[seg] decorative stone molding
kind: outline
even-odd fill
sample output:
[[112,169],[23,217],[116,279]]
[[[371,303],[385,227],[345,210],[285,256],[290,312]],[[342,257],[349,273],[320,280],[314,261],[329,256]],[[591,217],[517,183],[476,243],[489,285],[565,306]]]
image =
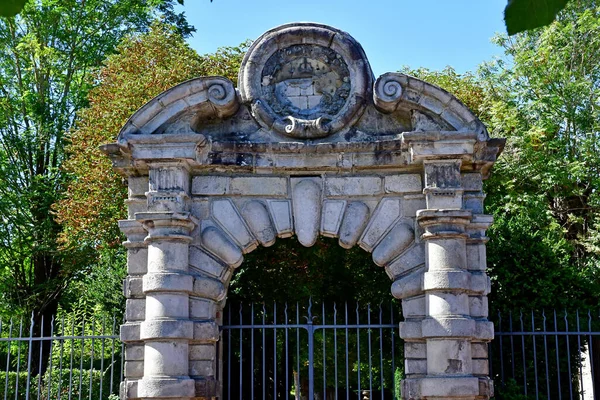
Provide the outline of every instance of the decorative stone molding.
[[366,105],[366,97],[370,95],[373,78],[371,70],[361,46],[345,32],[323,25],[308,23],[296,23],[281,26],[267,32],[255,41],[242,61],[239,76],[241,101],[251,107],[254,118],[266,129],[272,129],[280,133],[294,138],[305,139],[321,138],[353,125],[361,115]]
[[303,246],[312,246],[320,235],[337,239],[343,248],[359,246],[372,254],[373,261],[391,277],[391,294],[402,301],[403,319],[399,332],[405,343],[404,399],[440,398],[487,399],[494,393],[487,366],[487,342],[493,339],[493,328],[487,320],[490,282],[486,274],[485,231],[493,221],[483,213],[483,183],[503,146],[503,139],[491,139],[482,123],[454,96],[421,80],[398,73],[384,74],[375,83],[363,49],[347,33],[319,24],[298,23],[275,28],[257,39],[244,59],[239,76],[239,102],[232,82],[220,77],[197,78],[181,84],[156,97],[130,118],[115,143],[101,147],[129,182],[128,219],[120,222],[128,252],[128,276],[123,284],[127,301],[126,320],[121,330],[126,360],[122,399],[218,399],[220,394],[218,341],[220,320],[230,280],[246,254],[261,246],[271,246],[279,238],[296,237]]

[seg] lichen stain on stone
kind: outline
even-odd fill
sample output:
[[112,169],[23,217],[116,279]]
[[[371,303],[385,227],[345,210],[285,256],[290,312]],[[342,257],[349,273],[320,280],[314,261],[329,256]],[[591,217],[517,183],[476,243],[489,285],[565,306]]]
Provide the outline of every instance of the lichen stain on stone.
[[448,366],[445,371],[445,373],[458,373],[462,372],[462,361],[458,359],[448,359]]

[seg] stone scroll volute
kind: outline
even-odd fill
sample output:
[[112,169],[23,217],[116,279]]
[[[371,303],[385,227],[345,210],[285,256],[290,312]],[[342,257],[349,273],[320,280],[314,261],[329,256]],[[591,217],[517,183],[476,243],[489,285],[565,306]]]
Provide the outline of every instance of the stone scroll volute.
[[122,399],[219,399],[223,382],[219,382],[219,325],[229,283],[247,253],[289,236],[306,246],[312,246],[319,236],[334,237],[344,249],[358,246],[372,253],[373,261],[391,278],[391,295],[402,299],[403,321],[398,332],[405,342],[404,399],[437,398],[484,399],[492,397],[492,385],[488,376],[486,344],[494,335],[486,316],[489,281],[485,272],[485,232],[492,219],[484,214],[482,184],[503,147],[503,140],[490,138],[484,125],[454,95],[416,78],[397,73],[387,73],[375,80],[362,47],[347,33],[321,24],[293,23],[270,30],[254,42],[240,67],[238,87],[223,77],[199,77],[173,87],[149,102],[130,118],[115,143],[102,146],[117,170],[129,180],[129,219],[119,223],[127,238],[128,262],[126,321],[120,332],[125,346],[125,379],[121,387]]

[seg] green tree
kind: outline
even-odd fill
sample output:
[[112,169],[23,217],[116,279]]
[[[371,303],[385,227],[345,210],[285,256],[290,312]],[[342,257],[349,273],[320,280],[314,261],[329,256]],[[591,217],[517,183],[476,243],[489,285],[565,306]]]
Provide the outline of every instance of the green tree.
[[[70,178],[65,195],[54,207],[57,214],[57,221],[62,225],[61,242],[64,247],[84,255],[86,263],[80,263],[77,273],[80,278],[68,290],[68,298],[76,298],[84,292],[103,304],[110,311],[122,310],[122,297],[119,290],[124,273],[124,250],[120,244],[123,239],[116,224],[116,220],[128,218],[124,200],[127,196],[127,189],[121,177],[113,171],[110,160],[99,150],[99,145],[115,141],[120,130],[130,116],[153,97],[185,80],[204,75],[220,75],[236,81],[238,68],[250,42],[243,43],[239,46],[219,48],[215,54],[200,56],[185,43],[181,36],[166,24],[155,24],[148,33],[126,37],[94,77],[96,85],[88,94],[89,106],[78,113],[76,128],[68,134],[69,144],[66,150],[69,157],[62,166]],[[105,293],[117,293],[107,297]]]
[[[33,312],[37,335],[42,319],[46,319],[43,333],[48,334],[51,319],[56,313],[60,297],[80,266],[78,253],[61,250],[57,242],[61,227],[52,214],[51,207],[63,194],[67,180],[61,169],[65,156],[66,133],[74,126],[76,112],[87,104],[87,93],[94,84],[93,73],[125,35],[146,30],[156,15],[162,2],[148,2],[144,0],[37,0],[29,2],[18,16],[10,18],[0,18],[0,185],[2,192],[0,199],[0,283],[1,312],[13,314]],[[189,32],[190,27],[182,20],[181,30]]]
[[571,305],[598,305],[600,246],[600,194],[597,190],[600,186],[600,109],[600,7],[593,1],[579,1],[573,0],[551,26],[510,38],[500,37],[495,40],[504,49],[508,59],[486,64],[481,70],[483,81],[490,96],[490,125],[495,135],[508,137],[507,146],[487,186],[489,209],[497,221],[490,231],[490,265],[499,290],[494,294],[495,306],[536,306],[543,307]]

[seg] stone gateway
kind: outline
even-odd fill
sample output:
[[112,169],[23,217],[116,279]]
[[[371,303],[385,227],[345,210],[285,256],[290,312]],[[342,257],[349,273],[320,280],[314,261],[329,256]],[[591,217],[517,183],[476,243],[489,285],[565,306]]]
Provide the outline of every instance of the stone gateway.
[[218,331],[230,279],[248,251],[294,235],[303,246],[312,246],[320,235],[337,238],[344,249],[360,245],[391,278],[391,295],[401,299],[404,319],[398,332],[405,344],[405,378],[401,386],[404,399],[486,399],[494,395],[488,369],[487,343],[493,338],[493,326],[487,319],[490,282],[486,274],[486,231],[493,219],[483,213],[482,183],[505,144],[502,139],[490,139],[486,128],[461,101],[438,87],[400,73],[386,73],[375,80],[362,47],[345,32],[320,24],[293,23],[270,30],[255,41],[241,64],[238,89],[223,77],[200,77],[175,86],[148,102],[128,120],[115,143],[101,147],[129,183],[129,219],[118,222],[127,239],[128,275],[124,287],[127,303],[121,337],[125,345],[125,379],[121,387],[121,399],[220,399]]

